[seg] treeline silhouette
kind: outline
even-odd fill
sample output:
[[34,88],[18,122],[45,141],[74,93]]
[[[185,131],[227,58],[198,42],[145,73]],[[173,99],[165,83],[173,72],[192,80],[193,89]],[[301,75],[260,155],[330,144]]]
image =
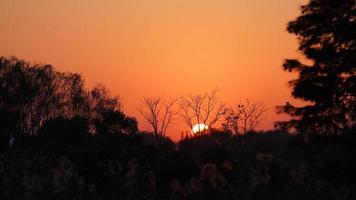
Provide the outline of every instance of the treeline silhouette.
[[117,98],[108,96],[108,92],[104,86],[98,85],[88,92],[84,87],[84,82],[81,75],[73,73],[64,73],[54,70],[51,65],[31,64],[23,60],[12,57],[8,58],[0,57],[1,73],[1,83],[0,87],[1,97],[1,118],[4,123],[1,128],[6,132],[20,132],[26,135],[36,135],[41,133],[41,128],[51,128],[55,123],[49,123],[57,119],[59,123],[70,125],[71,123],[64,120],[82,119],[83,125],[88,127],[93,134],[112,133],[117,133],[128,134],[137,132],[137,122],[132,118],[127,117],[120,109],[120,102]]
[[308,142],[303,134],[292,135],[282,130],[266,132],[250,132],[243,134],[235,134],[233,129],[215,129],[193,136],[185,136],[176,144],[167,137],[161,136],[158,147],[156,141],[158,136],[149,132],[140,132],[137,128],[137,122],[134,118],[126,116],[120,108],[119,98],[111,97],[103,85],[99,85],[90,90],[85,90],[83,78],[79,74],[58,72],[50,65],[33,64],[13,57],[0,57],[1,155],[0,159],[1,199],[229,199],[331,199],[342,196],[350,198],[355,195],[352,189],[354,187],[355,145],[354,129],[343,132],[342,136],[332,135],[328,136],[316,134],[309,135]]

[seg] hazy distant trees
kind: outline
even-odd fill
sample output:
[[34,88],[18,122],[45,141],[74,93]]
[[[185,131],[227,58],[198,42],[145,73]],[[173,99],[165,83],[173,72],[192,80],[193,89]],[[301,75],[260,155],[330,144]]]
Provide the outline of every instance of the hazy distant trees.
[[206,124],[210,129],[213,125],[220,120],[225,113],[225,103],[221,101],[217,95],[218,91],[217,89],[213,89],[212,91],[201,94],[183,96],[179,104],[181,111],[181,116],[186,125],[191,129],[192,129],[195,124]]
[[296,98],[306,101],[306,105],[298,107],[293,105],[288,102],[283,106],[278,107],[279,111],[289,114],[293,117],[290,121],[276,123],[278,126],[284,128],[295,128],[301,132],[313,132],[323,134],[338,134],[345,130],[355,125],[356,97],[356,40],[355,36],[356,24],[356,9],[355,0],[311,0],[308,4],[301,7],[301,15],[295,20],[290,22],[287,28],[288,32],[296,35],[299,42],[299,49],[311,63],[307,64],[295,59],[287,59],[283,66],[285,71],[298,73],[298,78],[289,82],[292,88],[292,95]]
[[175,121],[177,116],[179,112],[178,108],[176,106],[177,99],[172,98],[167,100],[162,97],[145,97],[142,102],[141,106],[138,110],[142,117],[147,121],[151,128],[156,139],[156,145],[159,145],[159,138],[166,136],[166,132],[168,127]]
[[9,128],[3,127],[0,128],[22,133],[26,135],[36,135],[41,127],[51,120],[60,118],[69,119],[77,117],[87,120],[92,133],[101,132],[112,133],[116,132],[125,133],[137,132],[137,124],[136,119],[125,116],[121,110],[119,100],[108,96],[108,93],[103,86],[97,86],[93,90],[89,91],[84,88],[84,81],[81,75],[74,73],[65,73],[56,71],[51,65],[34,64],[12,57],[0,57],[0,118],[12,117],[11,123],[8,123]]
[[247,99],[245,102],[241,102],[238,104],[234,106],[232,106],[226,109],[225,118],[225,120],[223,124],[223,128],[228,130],[232,132],[233,134],[238,135],[245,134],[248,132],[254,131],[255,129],[263,118],[263,115],[267,110],[264,104],[251,102]]

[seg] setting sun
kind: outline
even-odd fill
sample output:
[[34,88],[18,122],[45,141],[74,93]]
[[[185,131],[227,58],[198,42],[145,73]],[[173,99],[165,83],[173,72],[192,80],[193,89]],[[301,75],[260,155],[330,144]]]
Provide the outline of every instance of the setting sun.
[[207,125],[203,124],[197,124],[195,125],[194,125],[192,129],[192,133],[194,134],[198,133],[202,131],[208,130],[209,128]]

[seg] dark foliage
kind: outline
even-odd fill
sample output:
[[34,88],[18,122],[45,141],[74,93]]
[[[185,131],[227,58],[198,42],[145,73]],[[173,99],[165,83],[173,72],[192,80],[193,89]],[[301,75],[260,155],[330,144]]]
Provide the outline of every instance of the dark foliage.
[[287,59],[283,66],[286,71],[298,73],[299,77],[295,80],[290,81],[293,90],[292,95],[296,98],[306,101],[307,105],[299,107],[293,105],[289,103],[278,108],[280,112],[285,112],[294,118],[287,122],[280,122],[276,124],[283,128],[295,128],[302,133],[312,132],[322,134],[338,134],[347,129],[355,125],[356,97],[356,41],[355,37],[356,33],[356,5],[355,0],[312,0],[306,5],[301,7],[301,15],[295,20],[289,23],[287,28],[288,32],[297,35],[299,42],[299,49],[312,64],[303,64],[301,61],[293,59]]
[[[70,128],[72,122],[80,119],[80,123],[85,124],[86,129],[84,133],[111,134],[133,134],[137,133],[137,123],[135,119],[127,116],[121,111],[119,98],[110,97],[104,86],[98,85],[88,92],[84,87],[84,80],[79,74],[58,72],[50,65],[36,64],[32,64],[14,57],[7,58],[2,56],[0,59],[0,116],[3,132],[12,132],[24,135],[37,135],[42,128],[49,129],[57,129],[53,134],[68,134],[72,133],[62,129]],[[70,129],[72,132],[77,130]]]

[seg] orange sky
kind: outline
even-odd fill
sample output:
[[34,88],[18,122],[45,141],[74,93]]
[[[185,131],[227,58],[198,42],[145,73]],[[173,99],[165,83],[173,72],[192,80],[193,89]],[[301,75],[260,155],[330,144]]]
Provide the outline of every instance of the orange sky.
[[[14,55],[32,62],[39,62],[52,64],[60,71],[80,72],[85,78],[89,88],[96,83],[104,83],[114,95],[120,95],[125,113],[139,118],[141,130],[148,127],[138,115],[137,109],[141,98],[148,96],[175,96],[205,92],[217,87],[221,89],[220,95],[224,101],[232,104],[247,98],[257,102],[263,102],[269,109],[259,129],[271,129],[274,121],[282,118],[275,113],[275,107],[291,99],[287,83],[293,76],[283,71],[281,67],[284,58],[299,58],[296,38],[285,31],[286,23],[298,16],[298,7],[306,0],[32,0],[0,0],[0,56]],[[183,124],[179,123],[168,133],[174,140],[178,139],[182,130],[187,130]]]

